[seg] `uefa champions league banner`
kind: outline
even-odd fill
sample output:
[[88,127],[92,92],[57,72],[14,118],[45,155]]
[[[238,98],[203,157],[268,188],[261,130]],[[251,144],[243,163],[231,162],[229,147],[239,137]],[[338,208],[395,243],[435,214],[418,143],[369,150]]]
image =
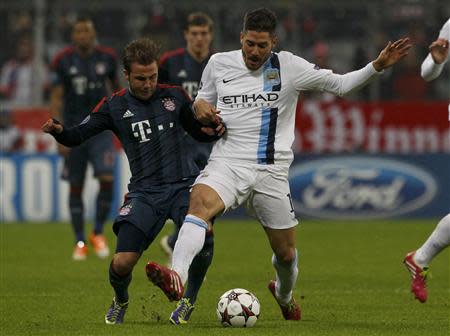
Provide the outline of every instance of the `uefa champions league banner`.
[[370,219],[410,217],[424,218],[429,217],[441,217],[450,212],[450,154],[398,155],[297,155],[291,168],[289,180],[293,205],[298,216],[328,219]]
[[[63,166],[63,161],[58,154],[15,154],[13,155],[0,155],[0,222],[30,221],[32,222],[69,221],[68,197],[69,187],[68,183],[60,179]],[[117,156],[114,178],[115,183],[113,201],[110,215],[113,219],[123,201],[123,197],[127,190],[127,186],[130,176],[129,167],[124,154],[121,150]],[[86,219],[91,221],[94,217],[95,206],[98,187],[98,181],[92,177],[92,170],[89,166],[84,187],[83,197]]]

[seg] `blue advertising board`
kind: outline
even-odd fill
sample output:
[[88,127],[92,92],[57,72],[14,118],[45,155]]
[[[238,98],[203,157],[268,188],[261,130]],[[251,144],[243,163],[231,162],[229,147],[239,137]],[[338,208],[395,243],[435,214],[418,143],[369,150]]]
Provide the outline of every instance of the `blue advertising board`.
[[301,217],[308,217],[334,219],[360,219],[406,217],[440,217],[450,212],[450,154],[426,154],[422,155],[297,155],[290,169],[290,181],[291,195],[296,213]]
[[[450,154],[396,155],[356,155],[296,155],[290,171],[290,183],[292,202],[299,218],[351,219],[392,218],[416,218],[441,217],[450,212]],[[27,221],[31,222],[50,221],[65,221],[69,220],[68,201],[68,184],[60,179],[62,161],[57,154],[19,154],[15,155],[0,155],[0,222]],[[119,153],[114,175],[115,185],[111,219],[115,216],[127,190],[127,185],[130,175],[128,164],[124,154]],[[83,195],[87,219],[93,219],[98,186],[96,181],[88,172]],[[242,217],[245,212],[241,209],[226,215],[234,217]]]

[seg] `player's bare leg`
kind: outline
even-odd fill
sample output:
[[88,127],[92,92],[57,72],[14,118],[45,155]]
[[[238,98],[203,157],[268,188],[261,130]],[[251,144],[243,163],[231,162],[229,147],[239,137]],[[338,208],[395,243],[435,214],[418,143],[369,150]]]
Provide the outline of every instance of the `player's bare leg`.
[[114,290],[115,296],[105,316],[105,324],[121,324],[124,322],[124,318],[128,305],[128,287],[131,281],[133,269],[139,259],[140,255],[139,253],[131,252],[120,252],[115,254],[110,265],[109,274],[110,283]]
[[193,187],[190,198],[190,205],[188,213],[180,230],[173,254],[172,269],[166,267],[153,262],[149,262],[146,267],[146,272],[149,279],[162,290],[167,297],[172,301],[181,299],[184,291],[184,285],[188,278],[188,271],[195,256],[202,250],[205,240],[206,231],[211,228],[211,224],[210,219],[224,209],[224,204],[216,192],[211,188],[205,185],[199,184]]
[[268,288],[274,297],[279,305],[284,318],[287,320],[301,320],[301,310],[292,293],[296,282],[298,273],[297,260],[297,251],[295,247],[295,228],[281,229],[273,229],[265,227],[265,230],[268,236],[270,244],[274,253],[272,259],[272,263],[276,270],[276,281],[269,281]]
[[411,291],[418,300],[423,303],[427,301],[428,294],[426,286],[426,282],[428,271],[428,266],[434,257],[444,249],[450,245],[450,214],[441,219],[435,229],[423,245],[416,251],[409,252],[404,259],[404,263],[408,270],[412,278],[411,287]]

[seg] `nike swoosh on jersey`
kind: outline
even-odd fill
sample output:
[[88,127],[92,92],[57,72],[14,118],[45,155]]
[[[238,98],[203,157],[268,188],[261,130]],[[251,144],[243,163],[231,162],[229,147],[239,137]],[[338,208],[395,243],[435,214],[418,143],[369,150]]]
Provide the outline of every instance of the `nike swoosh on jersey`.
[[223,79],[223,83],[227,83],[236,79],[237,79],[237,77],[235,78],[227,79]]

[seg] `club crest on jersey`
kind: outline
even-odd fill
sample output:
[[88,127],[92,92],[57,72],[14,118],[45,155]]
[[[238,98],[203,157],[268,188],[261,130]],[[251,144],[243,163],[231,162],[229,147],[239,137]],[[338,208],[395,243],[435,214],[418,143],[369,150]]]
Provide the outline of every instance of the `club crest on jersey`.
[[265,70],[264,71],[264,78],[266,83],[273,86],[281,84],[280,83],[280,77],[279,70],[277,69],[270,68]]
[[163,98],[162,101],[162,103],[165,109],[171,112],[175,110],[176,109],[176,105],[173,99],[171,98]]
[[124,205],[120,210],[119,215],[122,216],[127,216],[130,212],[132,208],[132,205],[130,204],[126,204],[128,205]]
[[71,66],[69,69],[69,74],[73,75],[78,73],[78,71],[76,67],[75,66]]
[[97,63],[95,67],[96,71],[96,72],[98,75],[102,75],[105,74],[106,70],[106,66],[105,63],[101,62]]

